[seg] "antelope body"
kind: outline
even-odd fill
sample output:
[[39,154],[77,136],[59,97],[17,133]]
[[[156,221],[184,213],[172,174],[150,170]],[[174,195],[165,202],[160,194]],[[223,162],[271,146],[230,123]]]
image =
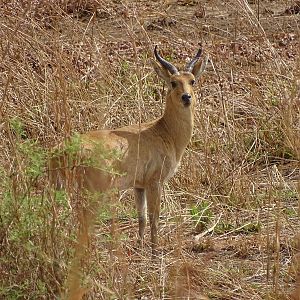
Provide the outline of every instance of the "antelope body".
[[[147,208],[150,223],[152,252],[155,253],[158,242],[157,236],[162,186],[175,173],[185,149],[191,138],[193,129],[194,120],[195,96],[193,90],[193,85],[205,69],[208,58],[204,59],[201,64],[199,60],[201,53],[201,48],[195,57],[187,66],[185,70],[180,72],[171,64],[162,58],[157,52],[157,47],[153,50],[157,61],[153,61],[154,71],[168,84],[168,90],[164,114],[156,120],[138,125],[133,125],[113,130],[92,131],[81,135],[80,156],[93,157],[93,164],[73,167],[73,172],[81,187],[93,192],[104,192],[111,188],[123,189],[134,188],[139,224],[139,239],[143,239],[146,222],[146,212]],[[51,163],[52,181],[63,183],[66,177],[64,156],[53,158]],[[102,150],[118,152],[117,158],[113,156],[109,158],[100,155],[99,146]],[[120,175],[115,177],[114,172],[108,172],[105,167],[110,167]]]

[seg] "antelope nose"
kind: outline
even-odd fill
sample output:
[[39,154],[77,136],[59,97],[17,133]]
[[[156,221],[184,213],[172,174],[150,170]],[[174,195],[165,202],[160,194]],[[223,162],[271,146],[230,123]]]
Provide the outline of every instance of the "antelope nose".
[[185,94],[182,94],[182,101],[183,101],[185,105],[189,105],[191,102],[191,95],[187,93],[183,93]]

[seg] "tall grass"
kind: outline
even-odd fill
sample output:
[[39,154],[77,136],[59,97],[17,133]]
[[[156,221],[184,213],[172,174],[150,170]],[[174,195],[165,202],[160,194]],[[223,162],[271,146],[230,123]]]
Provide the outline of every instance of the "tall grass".
[[[200,40],[211,57],[211,64],[199,87],[194,135],[177,174],[165,187],[160,224],[161,259],[152,262],[148,244],[142,250],[137,243],[137,220],[130,190],[109,196],[109,201],[102,203],[97,211],[95,228],[85,246],[80,261],[79,280],[84,289],[86,299],[201,299],[205,295],[211,299],[289,299],[293,292],[297,300],[296,283],[299,273],[297,234],[299,230],[299,163],[300,153],[299,118],[299,23],[295,15],[281,15],[290,4],[285,1],[258,1],[250,5],[243,1],[214,2],[203,4],[196,1],[159,2],[53,1],[30,2],[6,1],[1,5],[0,150],[0,249],[1,253],[0,284],[0,299],[58,299],[64,295],[70,278],[82,220],[82,199],[61,191],[52,191],[47,179],[47,160],[54,146],[74,134],[105,127],[110,128],[151,120],[161,115],[166,88],[153,74],[149,62],[154,44],[161,42],[164,55],[177,65],[194,53]],[[200,10],[207,13],[199,15]]]

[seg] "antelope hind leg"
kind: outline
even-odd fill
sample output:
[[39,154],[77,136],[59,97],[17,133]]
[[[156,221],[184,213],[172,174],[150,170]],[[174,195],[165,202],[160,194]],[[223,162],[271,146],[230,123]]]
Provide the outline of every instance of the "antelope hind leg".
[[135,188],[134,190],[135,196],[136,206],[138,214],[139,230],[139,243],[143,243],[144,232],[146,224],[146,199],[145,190],[141,188]]

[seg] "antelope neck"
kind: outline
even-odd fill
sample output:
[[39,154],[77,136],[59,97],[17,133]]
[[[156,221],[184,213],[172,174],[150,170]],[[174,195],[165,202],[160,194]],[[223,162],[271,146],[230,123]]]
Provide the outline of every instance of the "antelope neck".
[[[179,161],[185,149],[191,138],[193,129],[194,121],[194,107],[193,102],[190,107],[174,107],[170,102],[168,98],[166,102],[166,107],[164,113],[159,122],[164,128],[167,132],[167,136],[171,138],[176,150],[176,156]],[[169,95],[166,97],[170,97]]]

